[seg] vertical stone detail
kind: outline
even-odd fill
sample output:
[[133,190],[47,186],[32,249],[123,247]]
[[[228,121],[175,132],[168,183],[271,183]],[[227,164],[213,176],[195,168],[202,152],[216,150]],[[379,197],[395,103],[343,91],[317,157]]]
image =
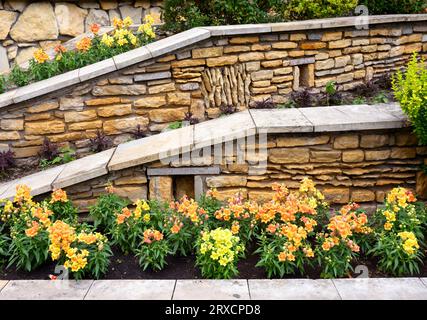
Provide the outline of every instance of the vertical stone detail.
[[152,200],[157,199],[155,200],[169,201],[173,200],[173,181],[172,177],[168,176],[153,176],[155,177],[150,177],[149,188],[149,199]]

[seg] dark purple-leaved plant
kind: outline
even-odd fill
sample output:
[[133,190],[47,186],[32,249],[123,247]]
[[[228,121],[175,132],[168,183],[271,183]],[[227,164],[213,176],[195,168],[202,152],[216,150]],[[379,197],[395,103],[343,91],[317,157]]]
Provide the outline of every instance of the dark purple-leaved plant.
[[141,125],[139,124],[138,124],[136,129],[133,133],[134,138],[137,139],[143,138],[147,136],[145,132],[141,129]]
[[9,150],[0,152],[0,170],[3,171],[4,171],[14,166],[15,166],[15,160],[14,156],[15,156],[14,152],[9,149]]
[[105,150],[111,147],[112,145],[112,140],[108,137],[107,137],[103,131],[97,130],[96,137],[90,139],[90,148],[92,152],[100,152]]
[[231,105],[226,105],[224,104],[220,106],[220,109],[221,113],[227,115],[235,113],[237,110],[237,108],[235,106]]
[[304,89],[298,91],[292,92],[291,97],[292,101],[295,103],[296,107],[303,108],[310,107],[314,106],[315,99],[313,94],[308,88],[304,88]]
[[188,123],[191,125],[193,125],[198,123],[200,121],[197,118],[193,117],[193,113],[192,112],[188,112],[186,113],[185,114],[184,121],[190,122]]
[[271,109],[276,108],[276,106],[274,102],[273,102],[271,98],[268,98],[260,101],[256,101],[253,106],[253,108],[258,109]]
[[45,137],[43,141],[42,145],[40,149],[39,155],[41,159],[45,159],[49,161],[51,161],[55,158],[60,154],[59,148],[57,144],[52,142],[46,137]]

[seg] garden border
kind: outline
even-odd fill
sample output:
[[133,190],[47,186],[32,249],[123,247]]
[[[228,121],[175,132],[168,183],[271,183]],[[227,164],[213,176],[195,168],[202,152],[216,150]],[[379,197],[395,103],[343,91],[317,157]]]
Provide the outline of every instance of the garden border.
[[[136,166],[161,159],[167,154],[168,157],[195,150],[218,143],[226,142],[260,133],[330,132],[387,129],[395,129],[409,126],[409,122],[397,103],[372,105],[350,105],[293,109],[266,109],[262,110],[252,109],[196,124],[120,144],[114,148],[78,159],[65,164],[35,173],[31,175],[0,184],[0,198],[12,199],[17,185],[24,184],[30,186],[32,196],[40,195],[59,188],[63,188],[99,177],[114,171]],[[215,130],[222,127],[221,131]]]
[[84,280],[76,281],[72,280],[65,282],[46,280],[18,280],[0,281],[0,300],[28,300],[104,300],[245,300],[385,300],[427,300],[427,278],[412,277],[414,278],[367,278],[345,279],[276,279],[206,280]]
[[[332,28],[354,26],[360,22],[360,17],[344,17],[338,18],[318,19],[314,20],[291,22],[260,24],[237,25],[205,27],[199,27],[191,29],[115,56],[111,58],[44,80],[19,88],[9,91],[0,95],[0,108],[32,99],[60,89],[92,79],[97,77],[168,53],[216,36],[255,34],[289,31]],[[427,21],[427,14],[414,14],[410,15],[385,15],[367,16],[369,19],[369,24],[382,24],[402,22],[408,22]],[[85,35],[82,35],[70,41],[74,41]],[[108,28],[102,31],[107,32]]]

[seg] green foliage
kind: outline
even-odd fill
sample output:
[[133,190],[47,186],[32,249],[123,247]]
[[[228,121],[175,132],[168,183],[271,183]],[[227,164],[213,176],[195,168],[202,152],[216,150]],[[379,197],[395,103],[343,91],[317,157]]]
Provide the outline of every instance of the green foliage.
[[54,157],[52,160],[44,159],[40,159],[39,166],[44,169],[48,167],[67,163],[72,161],[76,159],[75,156],[75,150],[72,149],[68,147],[64,147],[59,149],[59,155]]
[[341,240],[338,245],[336,245],[327,251],[323,250],[320,246],[316,247],[315,253],[317,257],[318,264],[322,268],[321,277],[324,278],[335,278],[342,277],[346,275],[353,270],[351,262],[357,255]]
[[298,271],[303,274],[305,267],[312,264],[313,259],[308,257],[300,250],[294,253],[294,261],[279,261],[279,256],[289,241],[284,237],[277,237],[279,236],[270,237],[264,232],[259,238],[259,246],[255,252],[261,256],[255,267],[261,267],[265,269],[268,278],[277,277],[282,277],[286,274],[294,274]]
[[426,0],[362,0],[360,4],[366,5],[368,7],[370,15],[379,14],[403,14],[422,13],[427,6]]
[[19,87],[21,87],[29,84],[32,80],[31,73],[27,70],[25,70],[16,65],[14,65],[9,74],[7,80],[8,83],[14,84]]
[[403,72],[399,71],[393,76],[392,83],[395,98],[400,102],[400,106],[411,122],[414,127],[414,131],[418,138],[420,143],[424,145],[427,144],[427,69],[423,58],[419,63],[417,53],[414,53],[411,60],[409,62],[406,71]]
[[241,0],[209,0],[205,1],[189,0],[166,0],[164,4],[164,9],[163,16],[165,23],[165,29],[176,32],[186,30],[194,27],[208,25],[246,24],[251,23],[259,23],[278,20],[278,19],[271,9],[273,9],[275,1],[267,0],[255,0],[251,1]]
[[167,265],[166,258],[171,252],[167,241],[163,240],[153,241],[150,243],[142,242],[140,246],[136,250],[136,256],[138,259],[139,264],[144,271],[149,268],[155,271],[159,271],[163,269]]
[[8,267],[15,265],[17,269],[23,269],[29,272],[35,269],[47,261],[49,250],[48,252],[49,245],[48,232],[45,230],[40,230],[35,236],[31,237],[27,236],[25,232],[28,226],[24,220],[21,220],[14,224],[11,229],[11,235],[12,239],[9,250],[10,256]]
[[7,79],[5,75],[0,75],[0,94],[5,92],[7,87]]
[[6,231],[6,227],[5,224],[0,224],[0,268],[2,268],[9,258],[9,252],[10,242],[11,240]]
[[177,121],[170,123],[167,128],[172,130],[181,128],[182,126],[182,122],[180,121]]
[[119,213],[125,207],[129,204],[128,201],[122,198],[116,194],[111,192],[104,194],[100,195],[95,205],[89,208],[89,215],[94,219],[94,223],[95,227],[99,227],[108,232],[111,232],[113,225],[114,227],[116,213]]
[[381,103],[388,103],[389,101],[388,97],[387,96],[384,92],[381,92],[379,93],[374,97],[372,101],[376,104]]
[[352,12],[358,4],[358,0],[286,0],[282,1],[276,1],[276,9],[283,20],[300,20],[324,18],[341,16],[345,16]]
[[367,102],[366,98],[362,97],[355,97],[357,98],[353,99],[352,103],[353,105],[357,105],[366,104]]

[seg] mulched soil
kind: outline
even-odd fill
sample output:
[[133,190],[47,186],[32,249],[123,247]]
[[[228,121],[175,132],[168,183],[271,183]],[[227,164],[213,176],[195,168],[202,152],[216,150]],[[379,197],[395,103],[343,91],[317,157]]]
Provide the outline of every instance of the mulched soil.
[[[167,258],[168,265],[161,271],[156,272],[150,271],[144,271],[139,267],[137,259],[131,255],[123,255],[117,248],[113,248],[114,255],[111,259],[109,270],[102,279],[202,279],[199,269],[195,265],[195,256],[181,257],[177,256]],[[23,279],[27,280],[34,279],[49,279],[49,274],[54,274],[56,262],[50,262],[29,273],[24,271],[17,271],[12,268],[9,270],[0,270],[0,280],[12,280]],[[238,262],[239,275],[235,278],[240,279],[262,279],[267,278],[263,269],[255,266],[260,257],[255,254],[247,254],[246,258]],[[354,263],[354,266],[361,265],[367,266],[371,278],[389,277],[389,275],[382,273],[376,269],[374,260],[367,261],[362,260]],[[305,275],[297,274],[285,275],[284,278],[301,278],[320,279],[320,268],[312,268],[307,270]],[[413,277],[427,277],[427,264],[423,264],[420,274],[413,275]],[[348,277],[357,277],[359,274],[352,274]],[[252,252],[253,246],[248,252]]]

